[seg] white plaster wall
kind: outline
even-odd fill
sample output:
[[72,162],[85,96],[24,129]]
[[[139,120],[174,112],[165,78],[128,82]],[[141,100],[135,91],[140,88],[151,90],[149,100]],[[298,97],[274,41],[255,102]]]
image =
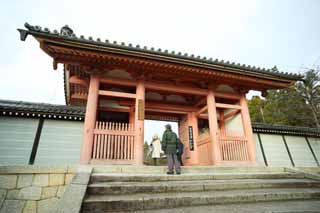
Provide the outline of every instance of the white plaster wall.
[[309,147],[305,138],[306,137],[298,136],[285,136],[286,141],[292,157],[295,166],[300,167],[312,167],[317,166],[316,162]]
[[226,120],[225,121],[225,126],[227,134],[228,135],[244,136],[243,126],[242,123],[241,114],[239,113],[235,116],[233,116],[233,117]]
[[308,137],[309,143],[310,141],[310,146],[311,146],[316,157],[319,163],[320,163],[320,138]]
[[35,164],[61,164],[61,165],[78,163],[80,156],[80,150],[82,142],[83,134],[83,122],[72,121],[50,120],[45,120],[43,126],[35,161]]
[[28,164],[30,157],[39,120],[37,119],[26,118],[4,117],[0,117],[0,165],[12,165],[14,164],[19,165],[24,164]]
[[254,145],[255,143],[256,157],[256,161],[258,165],[265,166],[265,162],[264,161],[262,152],[259,141],[258,136],[258,134],[254,133],[253,135]]
[[291,162],[282,137],[281,135],[264,134],[260,134],[261,139],[266,157],[268,165],[269,166],[292,166]]

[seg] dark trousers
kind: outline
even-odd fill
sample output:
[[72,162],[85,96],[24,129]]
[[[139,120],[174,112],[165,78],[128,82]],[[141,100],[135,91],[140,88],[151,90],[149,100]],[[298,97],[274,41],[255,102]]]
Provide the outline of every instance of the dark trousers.
[[179,161],[177,155],[178,154],[167,154],[167,158],[168,172],[173,172],[174,168],[175,168],[176,173],[180,173],[181,170]]
[[182,158],[182,154],[178,153],[177,152],[177,157],[179,161],[181,166],[183,166]]
[[157,158],[153,158],[154,164],[155,167],[157,164]]

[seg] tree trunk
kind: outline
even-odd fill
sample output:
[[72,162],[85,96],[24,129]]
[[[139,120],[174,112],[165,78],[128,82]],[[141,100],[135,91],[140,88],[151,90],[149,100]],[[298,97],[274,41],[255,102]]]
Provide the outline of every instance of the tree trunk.
[[320,128],[319,120],[318,119],[316,109],[314,107],[312,102],[310,102],[310,107],[314,118],[314,122],[315,122],[317,128]]

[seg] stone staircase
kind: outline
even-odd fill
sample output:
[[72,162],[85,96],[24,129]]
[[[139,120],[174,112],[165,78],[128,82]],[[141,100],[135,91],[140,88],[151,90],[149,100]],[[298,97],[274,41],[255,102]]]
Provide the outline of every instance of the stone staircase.
[[320,200],[320,180],[306,179],[304,173],[293,172],[289,172],[284,168],[252,167],[231,168],[227,167],[185,167],[182,171],[182,175],[165,175],[165,167],[131,167],[97,167],[93,169],[85,197],[82,206],[82,212],[116,212],[161,209],[166,209],[193,206],[205,206],[214,205],[250,203],[273,201],[314,200]]

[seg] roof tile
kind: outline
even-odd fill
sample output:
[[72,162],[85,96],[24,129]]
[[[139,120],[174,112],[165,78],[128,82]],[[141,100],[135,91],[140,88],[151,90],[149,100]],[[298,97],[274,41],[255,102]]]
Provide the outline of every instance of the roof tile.
[[78,38],[73,32],[72,34],[62,33],[62,36],[56,29],[52,32],[47,28],[42,29],[40,26],[35,26],[25,23],[25,27],[31,32],[33,31],[55,36],[62,37],[65,39],[76,40],[83,42],[90,43],[98,45],[111,46],[116,46],[120,48],[128,49],[143,52],[147,52],[164,55],[176,57],[176,58],[191,59],[194,61],[199,61],[215,65],[222,65],[224,66],[238,68],[246,70],[252,71],[263,74],[267,74],[285,78],[295,80],[301,80],[303,76],[299,74],[295,74],[286,72],[279,72],[272,69],[267,69],[248,65],[244,64],[240,65],[240,63],[236,63],[222,60],[215,59],[213,62],[211,58],[203,57],[199,56],[195,57],[194,54],[189,55],[186,53],[182,54],[181,52],[176,53],[175,51],[163,50],[159,48],[157,50],[153,47],[149,48],[145,46],[142,49],[139,44],[135,46],[130,43],[127,45],[122,41],[119,45],[116,40],[111,43],[110,44],[109,40],[105,40],[103,43],[100,38],[97,38],[96,41],[90,35],[87,40],[82,34]]

